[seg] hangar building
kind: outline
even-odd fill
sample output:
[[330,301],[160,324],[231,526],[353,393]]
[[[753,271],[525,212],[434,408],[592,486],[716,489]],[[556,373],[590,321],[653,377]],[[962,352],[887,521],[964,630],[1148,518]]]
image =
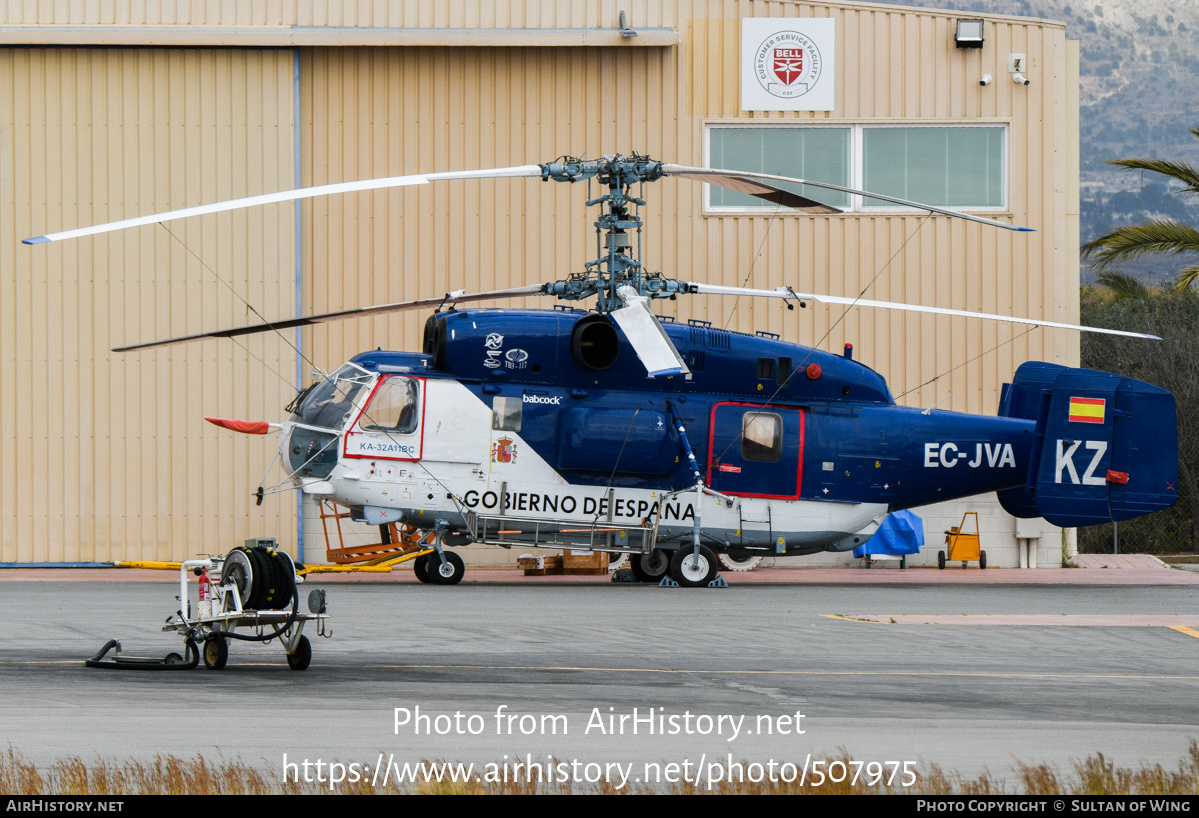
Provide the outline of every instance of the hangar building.
[[[204,0],[0,4],[0,563],[94,562],[118,559],[179,559],[265,534],[293,544],[303,526],[305,558],[318,562],[325,548],[316,522],[301,523],[294,493],[271,494],[257,507],[252,492],[281,482],[272,440],[233,434],[204,423],[204,415],[277,420],[313,365],[329,370],[362,349],[419,349],[424,313],[332,323],[294,335],[205,342],[140,353],[112,354],[114,346],[307,313],[548,280],[580,268],[595,242],[581,187],[503,179],[355,194],[260,207],[31,249],[20,237],[235,197],[370,177],[545,162],[560,156],[639,152],[679,164],[733,167],[827,180],[955,207],[1036,228],[1021,235],[845,195],[840,216],[796,215],[681,179],[648,188],[644,258],[650,270],[712,283],[830,293],[1073,322],[1078,314],[1078,49],[1059,22],[849,2],[652,0],[417,0],[215,3]],[[1002,384],[1028,358],[1077,365],[1076,333],[960,319],[816,305],[789,313],[781,304],[697,298],[656,304],[663,313],[837,350],[852,342],[857,358],[884,374],[900,404],[994,414]],[[1040,564],[1057,564],[1063,538],[1048,524],[1020,530],[991,497],[922,510],[931,546],[965,509],[979,510],[992,565],[1016,565],[1018,536],[1040,536]],[[779,65],[762,48],[769,39],[820,58]]]

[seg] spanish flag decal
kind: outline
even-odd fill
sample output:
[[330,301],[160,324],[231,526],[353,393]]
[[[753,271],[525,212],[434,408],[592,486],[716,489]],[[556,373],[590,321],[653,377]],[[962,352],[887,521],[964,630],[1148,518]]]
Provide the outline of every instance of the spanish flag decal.
[[1077,397],[1071,397],[1069,404],[1069,421],[1073,422],[1096,423],[1100,424],[1104,423],[1105,405],[1105,399]]

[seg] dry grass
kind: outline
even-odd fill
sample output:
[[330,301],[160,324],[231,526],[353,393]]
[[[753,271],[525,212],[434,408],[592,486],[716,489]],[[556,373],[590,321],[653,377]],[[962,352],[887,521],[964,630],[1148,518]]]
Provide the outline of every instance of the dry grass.
[[1069,794],[1074,795],[1199,795],[1199,743],[1192,738],[1187,755],[1180,761],[1176,770],[1168,770],[1160,764],[1143,764],[1140,769],[1120,768],[1100,753],[1074,765],[1075,778],[1064,781],[1054,769],[1045,764],[1035,765],[1018,764],[1016,770],[1019,776],[1021,792],[1031,795]]
[[[1142,766],[1138,769],[1120,768],[1100,753],[1074,765],[1072,775],[1063,776],[1048,764],[1016,764],[1012,785],[987,773],[973,779],[934,765],[920,768],[915,786],[904,789],[896,783],[870,786],[864,780],[827,783],[820,787],[782,782],[720,782],[711,787],[682,783],[670,785],[666,792],[673,794],[882,794],[893,793],[931,795],[1199,795],[1199,741],[1192,740],[1187,754],[1172,771],[1159,764]],[[325,785],[286,782],[278,771],[262,772],[239,761],[214,763],[200,756],[190,760],[159,755],[150,763],[98,761],[88,764],[77,756],[40,770],[11,748],[0,756],[0,795],[80,795],[105,796],[198,794],[215,795],[315,794],[331,792]],[[336,794],[646,794],[656,791],[647,785],[630,785],[620,790],[608,783],[578,785],[534,782],[443,782],[415,785],[373,787],[369,782],[342,783],[333,790]],[[832,761],[850,762],[851,755],[843,749]]]

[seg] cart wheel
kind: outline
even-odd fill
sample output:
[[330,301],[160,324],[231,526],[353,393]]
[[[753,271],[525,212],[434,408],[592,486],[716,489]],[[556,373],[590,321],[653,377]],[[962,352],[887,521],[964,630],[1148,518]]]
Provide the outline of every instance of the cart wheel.
[[435,554],[429,554],[426,573],[434,584],[443,585],[452,585],[460,582],[464,574],[465,568],[463,560],[455,553],[446,550],[444,554],[447,565],[442,565],[440,561]]
[[938,568],[943,570],[946,566],[946,556],[944,550],[938,552]]
[[980,557],[979,562],[981,571],[986,569],[987,560],[985,551],[980,551]]
[[228,641],[222,636],[210,636],[204,642],[202,652],[204,663],[207,668],[213,670],[223,669],[226,665],[228,657]]
[[293,670],[306,670],[309,666],[311,661],[312,655],[311,643],[306,636],[301,636],[294,652],[287,654],[287,660],[289,667]]
[[164,660],[164,664],[169,665],[179,665],[184,664],[184,657],[177,653],[172,652],[167,655]]
[[416,578],[423,584],[427,584],[432,582],[427,572],[430,555],[425,555],[417,558],[413,562],[413,572]]

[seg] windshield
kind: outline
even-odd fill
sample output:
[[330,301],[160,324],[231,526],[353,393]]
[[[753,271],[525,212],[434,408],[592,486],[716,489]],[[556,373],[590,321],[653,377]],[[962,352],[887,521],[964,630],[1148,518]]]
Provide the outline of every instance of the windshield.
[[375,376],[352,364],[345,364],[330,376],[316,385],[303,400],[296,413],[300,423],[327,429],[340,430],[347,424],[359,403],[368,393]]

